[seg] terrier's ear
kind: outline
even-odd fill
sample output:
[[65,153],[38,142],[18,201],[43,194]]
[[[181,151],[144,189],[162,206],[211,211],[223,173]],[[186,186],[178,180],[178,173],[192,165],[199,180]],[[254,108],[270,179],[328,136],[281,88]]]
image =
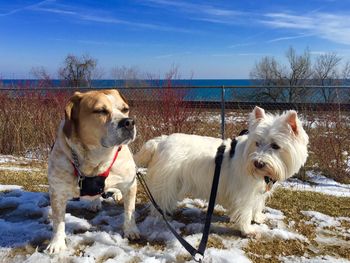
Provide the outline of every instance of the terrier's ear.
[[256,105],[253,111],[253,115],[257,121],[258,120],[265,118],[266,114],[265,116],[265,111],[264,109],[257,106]]
[[296,134],[297,136],[298,132],[298,121],[297,112],[293,110],[289,110],[287,113],[287,115],[286,120],[288,124],[291,128],[295,135]]
[[79,105],[82,97],[82,93],[78,92],[75,92],[68,102],[65,108],[65,120],[63,128],[63,131],[67,138],[70,138],[72,133],[74,123],[75,124],[76,124],[78,116],[79,110]]

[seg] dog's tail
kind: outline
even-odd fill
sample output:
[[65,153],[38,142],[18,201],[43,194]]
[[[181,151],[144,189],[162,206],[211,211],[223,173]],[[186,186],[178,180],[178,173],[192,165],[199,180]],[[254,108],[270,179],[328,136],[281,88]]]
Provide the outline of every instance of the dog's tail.
[[158,147],[158,144],[168,136],[165,135],[161,135],[163,136],[156,137],[146,142],[142,147],[139,152],[138,152],[134,155],[134,159],[137,166],[140,167],[147,167],[151,160]]

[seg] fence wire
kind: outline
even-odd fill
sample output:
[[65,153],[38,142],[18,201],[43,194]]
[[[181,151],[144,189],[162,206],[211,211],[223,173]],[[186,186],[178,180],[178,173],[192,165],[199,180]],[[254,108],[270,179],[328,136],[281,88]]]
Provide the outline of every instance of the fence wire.
[[[138,133],[137,138],[130,146],[135,153],[145,141],[156,136],[178,132],[223,138],[231,138],[235,136],[243,129],[248,128],[248,116],[256,104],[271,113],[278,113],[292,109],[297,111],[310,138],[309,159],[307,166],[337,179],[348,178],[350,174],[349,164],[350,142],[350,87],[313,86],[305,87],[232,87],[213,86],[215,87],[154,87],[120,88],[119,90],[129,102],[132,116],[136,121]],[[91,89],[61,88],[0,88],[0,154],[14,154],[47,157],[48,152],[56,137],[56,131],[60,120],[64,118],[64,107],[70,96],[76,91],[84,92]]]

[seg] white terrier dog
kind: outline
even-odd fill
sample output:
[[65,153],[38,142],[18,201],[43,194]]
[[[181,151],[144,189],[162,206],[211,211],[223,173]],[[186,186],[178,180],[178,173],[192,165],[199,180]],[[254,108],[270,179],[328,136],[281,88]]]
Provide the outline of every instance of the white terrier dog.
[[[262,212],[265,206],[265,199],[269,194],[274,182],[284,180],[294,175],[305,163],[308,155],[307,150],[308,136],[304,130],[296,112],[292,110],[285,112],[281,115],[266,114],[262,108],[255,107],[249,118],[249,134],[236,137],[237,141],[225,140],[226,149],[224,155],[216,202],[224,206],[228,211],[231,221],[235,223],[235,227],[244,236],[256,234],[250,221],[262,223],[265,217]],[[182,199],[187,195],[197,198],[208,199],[210,193],[215,166],[215,157],[222,140],[214,138],[182,134],[174,134],[167,136],[162,136],[152,139],[145,143],[140,151],[134,156],[137,166],[148,167],[146,181],[155,199],[164,211],[170,212],[176,207],[177,201]]]

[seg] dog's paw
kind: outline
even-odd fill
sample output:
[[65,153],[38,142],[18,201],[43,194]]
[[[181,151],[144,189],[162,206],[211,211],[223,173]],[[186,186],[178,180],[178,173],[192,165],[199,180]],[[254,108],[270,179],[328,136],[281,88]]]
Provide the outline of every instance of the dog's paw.
[[130,240],[135,240],[140,239],[140,233],[137,227],[135,226],[132,227],[128,226],[129,227],[124,227],[124,237],[129,239]]
[[56,254],[67,249],[66,242],[65,243],[65,238],[54,238],[47,247],[45,251],[46,253],[51,254]]
[[262,213],[257,213],[254,217],[253,221],[258,224],[262,224],[264,223],[266,219],[266,215],[265,215]]
[[242,227],[240,230],[242,237],[253,238],[257,236],[257,233],[255,229],[252,225],[249,225]]
[[123,197],[122,192],[118,189],[114,192],[113,197],[116,202],[121,201]]

